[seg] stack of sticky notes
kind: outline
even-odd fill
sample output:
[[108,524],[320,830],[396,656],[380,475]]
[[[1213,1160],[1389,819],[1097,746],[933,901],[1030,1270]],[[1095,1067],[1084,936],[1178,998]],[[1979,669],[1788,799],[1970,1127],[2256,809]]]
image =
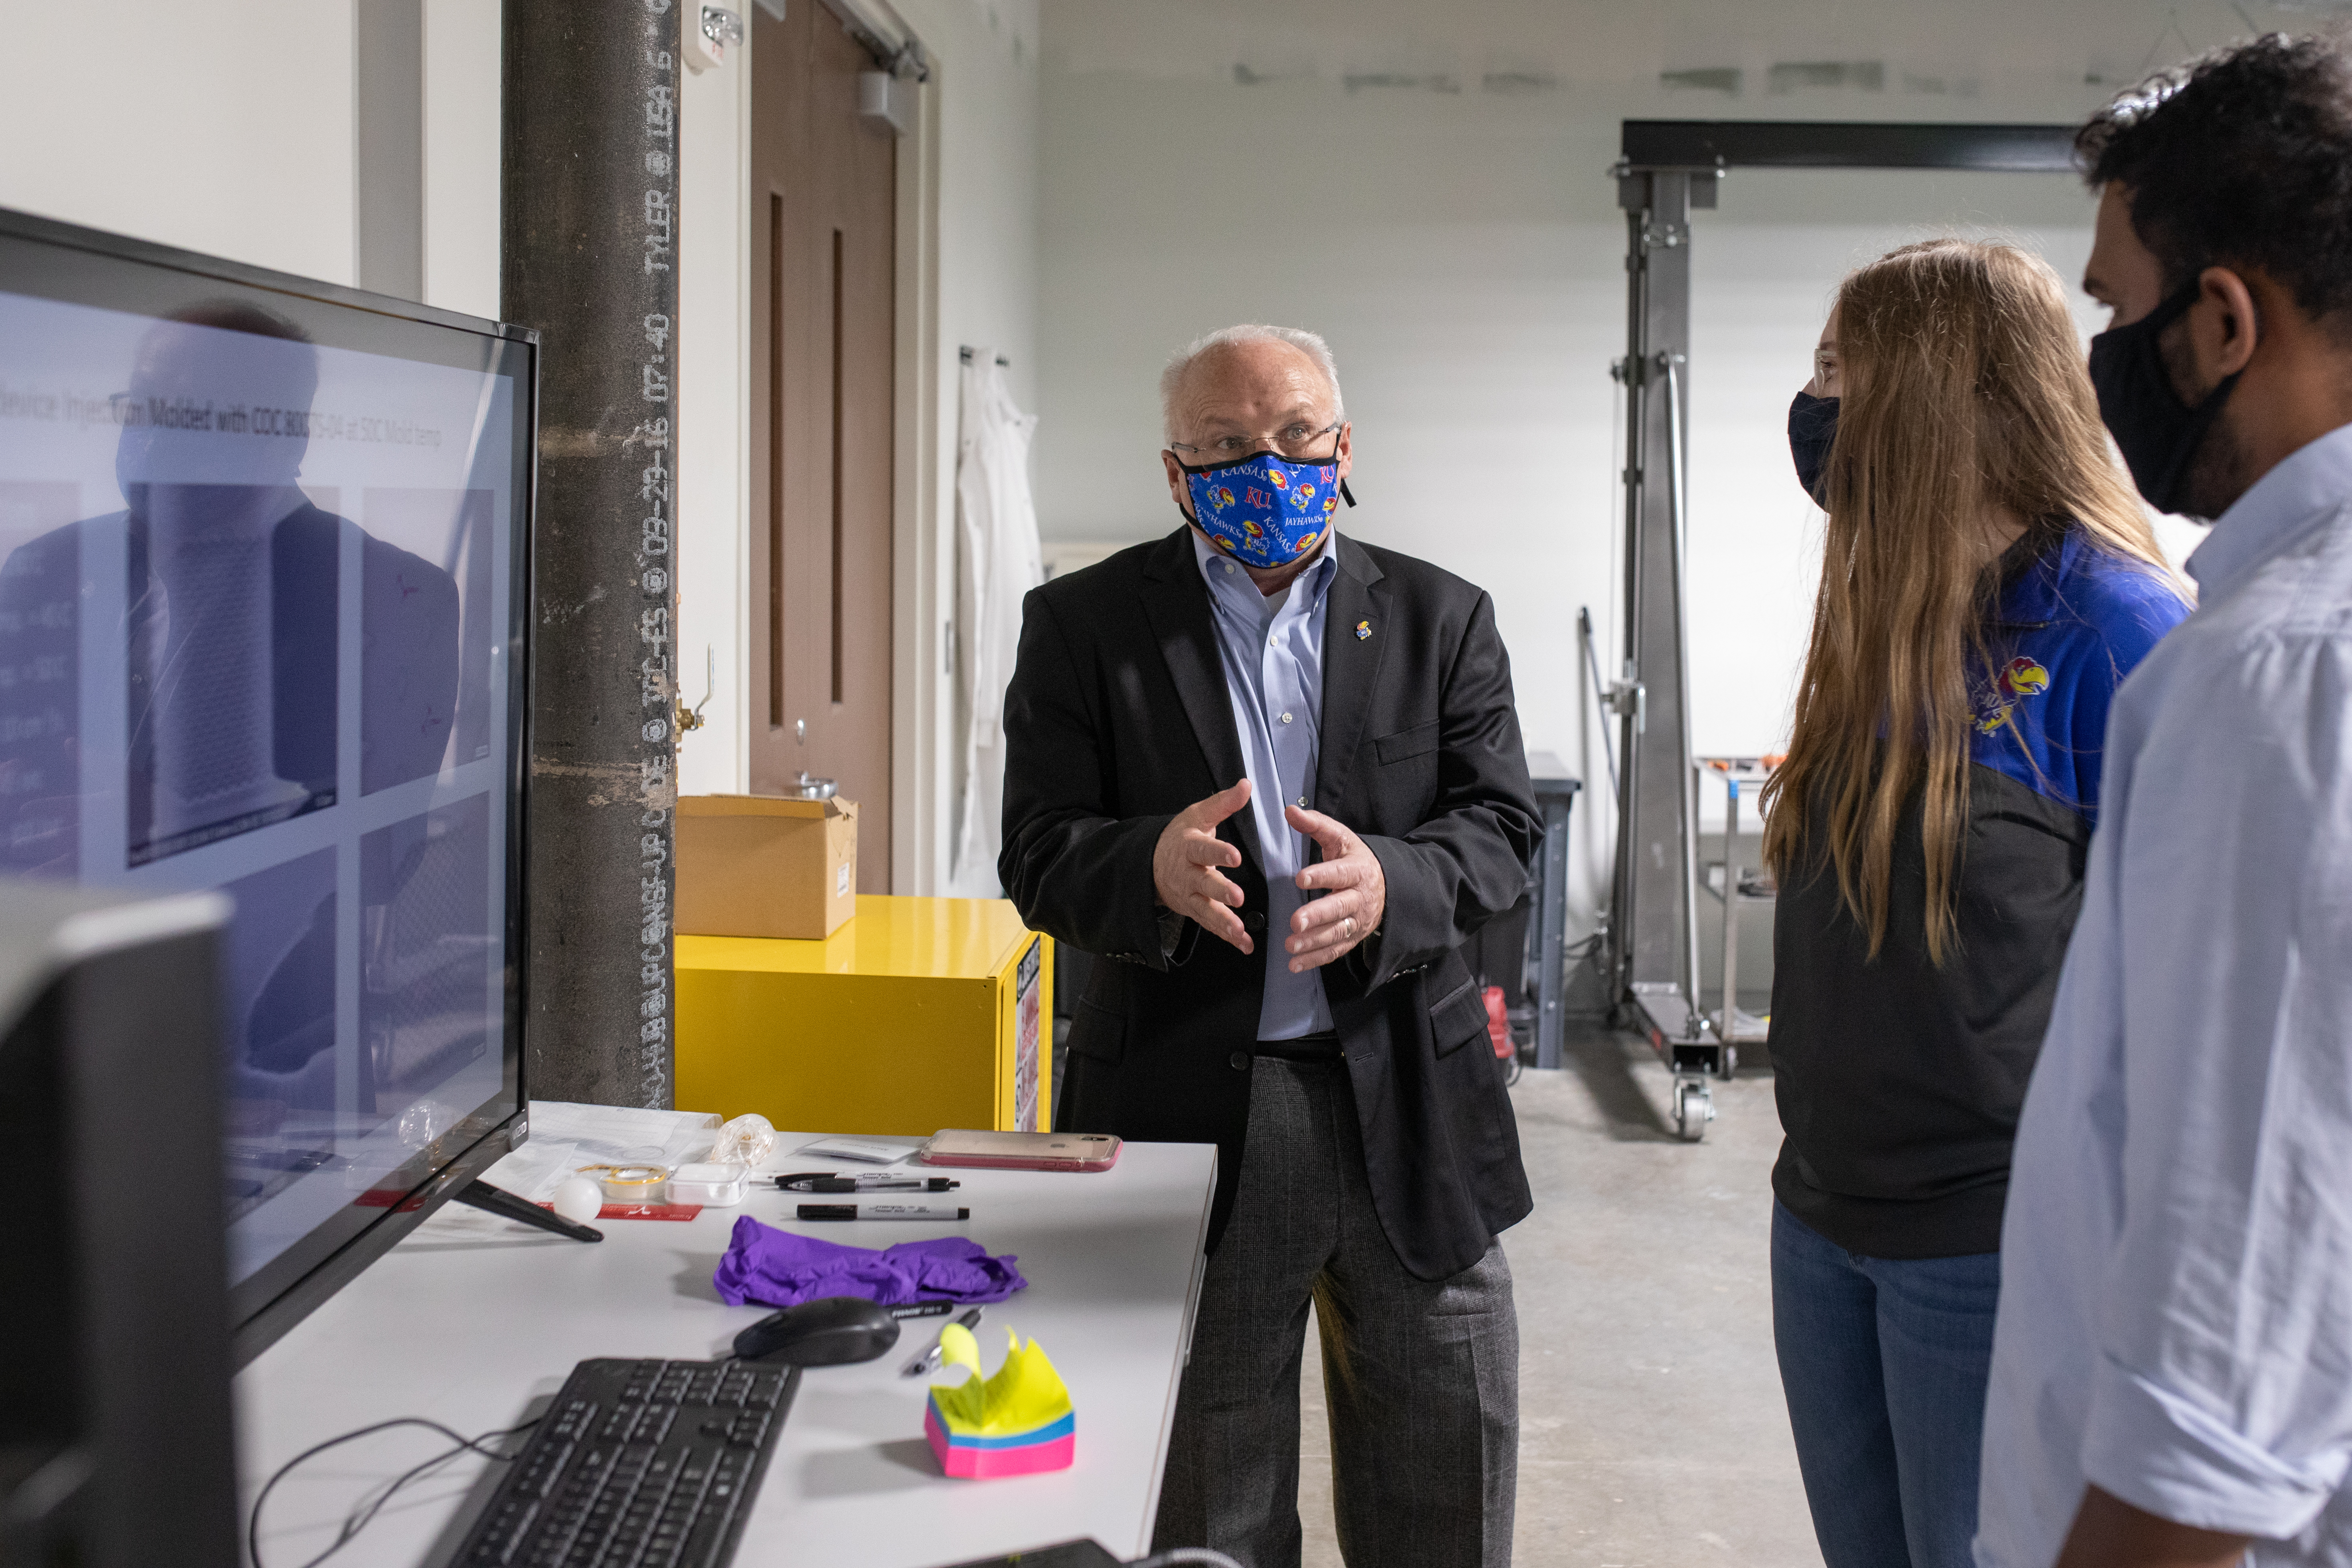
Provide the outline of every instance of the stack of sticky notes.
[[1075,1451],[1075,1415],[1066,1386],[1034,1338],[1024,1346],[1017,1333],[1007,1331],[1011,1343],[1006,1360],[994,1375],[982,1377],[976,1340],[968,1329],[952,1322],[940,1332],[941,1365],[964,1370],[961,1383],[931,1386],[925,1419],[926,1437],[947,1476],[973,1479],[1045,1472],[1071,1467]]

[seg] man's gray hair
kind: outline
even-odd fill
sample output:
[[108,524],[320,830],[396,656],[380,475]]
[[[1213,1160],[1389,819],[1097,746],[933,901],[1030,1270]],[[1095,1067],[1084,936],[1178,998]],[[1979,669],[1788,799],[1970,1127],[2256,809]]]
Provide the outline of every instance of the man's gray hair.
[[1197,338],[1169,361],[1162,372],[1160,384],[1164,438],[1172,441],[1176,436],[1176,401],[1186,374],[1198,359],[1216,349],[1260,341],[1280,341],[1303,352],[1320,369],[1331,389],[1334,417],[1344,419],[1345,413],[1334,357],[1327,341],[1320,335],[1306,329],[1262,324],[1241,324],[1216,330]]

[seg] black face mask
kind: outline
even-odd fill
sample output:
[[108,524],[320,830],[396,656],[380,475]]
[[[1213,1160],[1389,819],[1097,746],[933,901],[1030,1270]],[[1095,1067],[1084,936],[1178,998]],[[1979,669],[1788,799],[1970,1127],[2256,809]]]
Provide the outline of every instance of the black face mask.
[[1789,437],[1797,476],[1808,495],[1819,504],[1826,504],[1824,483],[1826,464],[1836,435],[1840,406],[1839,398],[1820,398],[1801,390],[1794,396],[1789,414]]
[[2200,285],[2193,280],[2137,322],[2095,335],[2089,347],[2089,372],[2101,413],[2143,497],[2160,512],[2178,513],[2189,503],[2187,489],[2196,455],[2239,378],[2232,373],[2193,407],[2183,404],[2174,389],[2157,340],[2164,329],[2188,310],[2200,296]]

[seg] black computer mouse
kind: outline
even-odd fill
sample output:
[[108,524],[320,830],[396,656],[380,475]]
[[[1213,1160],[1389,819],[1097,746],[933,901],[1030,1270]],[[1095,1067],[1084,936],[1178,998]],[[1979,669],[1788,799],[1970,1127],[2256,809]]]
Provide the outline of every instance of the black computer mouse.
[[899,1339],[899,1322],[874,1301],[856,1296],[838,1296],[810,1301],[774,1313],[740,1332],[732,1343],[737,1357],[789,1365],[819,1366],[868,1362],[887,1353]]

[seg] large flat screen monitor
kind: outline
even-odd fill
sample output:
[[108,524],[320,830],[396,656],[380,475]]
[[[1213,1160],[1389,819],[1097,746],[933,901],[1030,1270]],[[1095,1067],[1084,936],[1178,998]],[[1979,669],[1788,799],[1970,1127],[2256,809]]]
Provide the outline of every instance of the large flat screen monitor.
[[537,342],[530,333],[469,318],[0,211],[0,872],[126,891],[220,890],[235,902],[221,982],[231,1316],[247,1360],[520,1136],[525,661]]

